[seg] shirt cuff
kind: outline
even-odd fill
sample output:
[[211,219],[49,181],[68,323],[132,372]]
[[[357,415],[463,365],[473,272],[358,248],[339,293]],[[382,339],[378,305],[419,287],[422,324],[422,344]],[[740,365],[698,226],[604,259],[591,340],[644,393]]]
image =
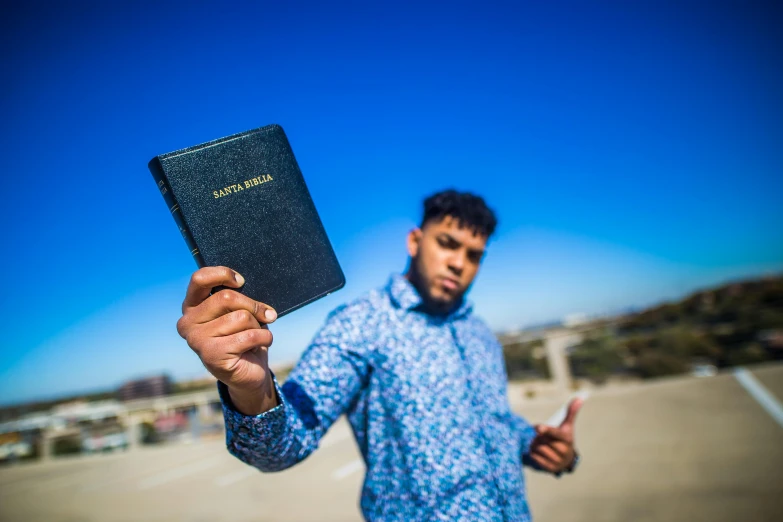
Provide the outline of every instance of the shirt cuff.
[[279,456],[284,455],[290,442],[287,411],[289,407],[276,379],[273,374],[274,389],[278,400],[278,405],[267,411],[257,415],[246,415],[236,410],[232,402],[226,385],[218,380],[217,386],[222,405],[226,432],[226,444],[229,452],[241,460],[262,469],[275,470]]
[[239,411],[234,405],[227,387],[224,383],[218,380],[217,383],[218,391],[224,413],[229,412],[234,416],[247,419],[260,418],[271,414],[283,406],[282,394],[276,378],[273,373],[270,372],[272,376],[274,385],[274,389],[277,401],[277,406],[258,415],[246,415]]

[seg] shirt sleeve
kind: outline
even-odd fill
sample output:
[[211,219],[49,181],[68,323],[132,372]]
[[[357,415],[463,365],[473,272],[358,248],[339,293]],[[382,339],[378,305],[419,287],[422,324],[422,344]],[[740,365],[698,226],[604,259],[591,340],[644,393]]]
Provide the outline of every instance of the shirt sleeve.
[[496,358],[498,370],[497,377],[502,385],[499,390],[500,394],[503,398],[504,404],[503,408],[505,421],[510,428],[512,436],[515,437],[520,449],[520,459],[523,464],[534,468],[539,469],[535,462],[531,459],[529,453],[531,444],[536,435],[535,428],[527,420],[513,412],[508,401],[508,373],[504,354],[503,347],[491,330],[483,321],[478,323],[484,330],[487,341],[487,343],[492,345],[491,350]]
[[282,386],[273,378],[279,406],[256,416],[244,415],[233,407],[226,385],[219,382],[218,386],[223,409],[226,432],[226,444],[229,452],[244,462],[264,471],[280,471],[300,462],[316,449],[321,438],[340,415],[347,411],[366,385],[368,366],[364,352],[367,348],[361,337],[361,316],[349,307],[344,306],[332,312]]
[[520,450],[521,460],[523,464],[535,469],[539,469],[535,462],[530,457],[529,453],[531,444],[536,434],[534,427],[523,418],[510,412],[510,421],[514,430],[520,438]]

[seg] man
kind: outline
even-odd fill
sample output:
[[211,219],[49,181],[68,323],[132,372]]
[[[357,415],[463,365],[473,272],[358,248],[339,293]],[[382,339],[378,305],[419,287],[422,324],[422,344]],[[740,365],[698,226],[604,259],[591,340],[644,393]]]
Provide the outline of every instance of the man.
[[266,325],[277,317],[273,309],[229,289],[209,295],[218,284],[239,289],[243,283],[242,276],[225,267],[202,268],[193,274],[177,329],[217,380],[224,411],[228,451],[241,460],[264,471],[278,471],[294,465],[315,450],[321,437],[340,415],[346,413],[367,468],[360,509],[368,520],[468,520],[473,521],[530,520],[521,464],[558,474],[572,470],[577,458],[573,441],[573,421],[580,404],[574,401],[561,427],[533,426],[511,413],[506,396],[507,380],[501,346],[485,323],[476,317],[464,297],[477,274],[488,241],[496,226],[496,217],[479,196],[447,190],[425,199],[422,225],[408,234],[409,267],[404,275],[393,275],[385,286],[333,311],[282,387],[268,368],[267,354],[273,338]]

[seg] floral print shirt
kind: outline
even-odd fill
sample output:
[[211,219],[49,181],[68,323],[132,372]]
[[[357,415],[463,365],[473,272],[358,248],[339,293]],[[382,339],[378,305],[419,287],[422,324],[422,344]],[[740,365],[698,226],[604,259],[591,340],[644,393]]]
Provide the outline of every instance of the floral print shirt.
[[225,385],[218,383],[224,412],[227,448],[231,454],[265,472],[279,471],[295,465],[317,449],[320,439],[339,416],[346,413],[367,468],[360,504],[365,519],[375,521],[457,520],[472,521],[530,521],[522,464],[535,432],[532,426],[510,411],[507,396],[507,379],[501,346],[487,325],[472,313],[472,306],[466,301],[445,317],[425,314],[418,292],[405,277],[395,273],[387,285],[333,311],[282,386],[275,382],[279,405],[260,415],[247,417],[233,408]]

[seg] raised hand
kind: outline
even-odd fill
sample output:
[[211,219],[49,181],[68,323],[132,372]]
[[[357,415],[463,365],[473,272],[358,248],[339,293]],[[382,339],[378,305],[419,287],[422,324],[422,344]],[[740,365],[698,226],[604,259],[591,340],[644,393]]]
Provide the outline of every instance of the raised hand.
[[[226,267],[204,267],[193,273],[182,307],[182,316],[177,323],[177,330],[200,359],[208,371],[227,386],[234,405],[241,412],[251,415],[261,413],[278,404],[268,366],[268,349],[272,342],[272,335],[266,325],[276,319],[277,313],[269,306],[251,299],[231,289],[240,287],[245,283],[241,275]],[[218,286],[229,287],[224,290],[211,294],[212,289]]]
[[535,426],[536,435],[531,444],[529,452],[530,457],[540,468],[553,473],[560,473],[569,469],[574,465],[576,454],[574,439],[574,427],[576,415],[583,405],[583,399],[575,398],[569,404],[567,414],[560,426],[554,427],[541,424]]

